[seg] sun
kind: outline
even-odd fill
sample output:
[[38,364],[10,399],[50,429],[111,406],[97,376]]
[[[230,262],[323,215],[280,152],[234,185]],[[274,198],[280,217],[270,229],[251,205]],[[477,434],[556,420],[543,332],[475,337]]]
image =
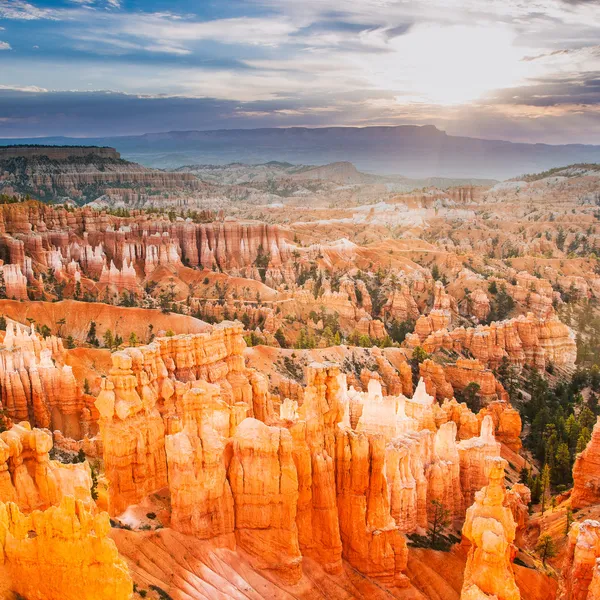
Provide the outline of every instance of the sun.
[[391,89],[398,92],[400,100],[423,102],[444,105],[464,104],[475,100],[491,90],[515,86],[531,73],[531,64],[523,61],[524,49],[515,46],[515,33],[508,26],[434,25],[429,24],[416,27],[407,34],[391,40],[389,50],[377,64],[371,64],[371,69],[367,76],[373,84],[384,89]]

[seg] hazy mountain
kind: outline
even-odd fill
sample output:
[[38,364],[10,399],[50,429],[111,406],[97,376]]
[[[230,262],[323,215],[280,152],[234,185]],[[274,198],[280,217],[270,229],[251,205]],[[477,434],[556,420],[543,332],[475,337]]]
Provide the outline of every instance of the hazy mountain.
[[116,148],[124,158],[152,167],[171,168],[192,164],[209,164],[220,165],[236,162],[252,164],[274,161],[318,165],[350,160],[359,170],[372,173],[413,177],[477,177],[503,179],[526,173],[541,171],[567,164],[600,162],[600,146],[575,144],[563,145],[530,144],[452,136],[432,126],[386,127],[276,128],[203,131],[181,131],[118,137],[96,138],[51,138],[19,140],[0,140],[0,144],[29,143],[83,144],[108,145]]

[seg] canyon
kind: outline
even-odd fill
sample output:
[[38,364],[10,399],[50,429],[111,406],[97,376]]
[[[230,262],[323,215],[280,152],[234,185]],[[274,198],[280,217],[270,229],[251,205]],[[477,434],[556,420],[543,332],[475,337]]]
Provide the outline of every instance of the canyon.
[[[345,162],[316,168],[279,165],[190,166],[171,173],[128,164],[111,148],[4,149],[0,161],[34,161],[24,171],[33,196],[46,189],[80,203],[49,204],[29,199],[15,186],[0,207],[0,576],[8,598],[185,600],[205,598],[368,598],[412,600],[591,600],[597,596],[598,451],[596,337],[600,278],[596,264],[595,170],[565,170],[558,180],[531,176],[518,182],[469,182],[402,191],[399,182],[361,173]],[[4,190],[15,184],[4,170]]]

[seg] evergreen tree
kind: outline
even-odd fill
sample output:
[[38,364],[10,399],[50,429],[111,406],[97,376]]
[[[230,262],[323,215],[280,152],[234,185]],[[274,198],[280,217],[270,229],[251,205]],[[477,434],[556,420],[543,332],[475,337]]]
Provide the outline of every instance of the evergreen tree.
[[570,483],[571,477],[571,454],[568,445],[562,441],[558,446],[555,458],[555,463],[553,471],[554,479],[555,483],[560,484],[566,484]]
[[450,525],[450,510],[447,509],[440,500],[435,499],[431,501],[433,508],[433,516],[431,520],[431,524],[429,530],[429,536],[431,549],[437,547],[438,538],[441,532]]
[[541,474],[540,481],[540,488],[541,510],[541,514],[543,515],[545,511],[547,498],[550,490],[550,468],[548,464],[546,464],[543,469]]
[[570,529],[571,525],[573,522],[573,512],[571,508],[572,507],[567,507],[566,515],[566,519],[565,536],[569,534]]
[[111,349],[114,347],[115,341],[112,333],[110,329],[107,329],[104,334],[103,336],[104,344],[106,348]]
[[287,341],[284,334],[282,329],[278,328],[274,336],[276,340],[281,348],[287,348]]
[[591,438],[590,430],[586,427],[582,427],[577,441],[576,448],[576,454],[584,451]]
[[475,382],[470,382],[463,391],[462,395],[466,404],[470,410],[474,413],[478,413],[480,409],[480,399],[479,397],[480,385]]
[[87,342],[91,345],[97,347],[99,346],[99,341],[97,337],[96,328],[96,323],[93,321],[91,321],[87,336]]
[[542,560],[544,567],[546,564],[546,559],[556,556],[556,549],[552,536],[546,533],[540,537],[536,546],[536,550],[540,556]]

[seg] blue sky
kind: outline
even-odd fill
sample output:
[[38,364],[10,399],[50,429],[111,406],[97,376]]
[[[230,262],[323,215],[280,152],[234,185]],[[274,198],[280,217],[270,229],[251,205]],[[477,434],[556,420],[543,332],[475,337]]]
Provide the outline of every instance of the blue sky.
[[60,135],[89,136],[135,134],[168,130],[282,126],[433,124],[452,134],[526,141],[600,143],[600,3],[596,0],[344,0],[199,0],[31,0],[0,0],[0,137]]

